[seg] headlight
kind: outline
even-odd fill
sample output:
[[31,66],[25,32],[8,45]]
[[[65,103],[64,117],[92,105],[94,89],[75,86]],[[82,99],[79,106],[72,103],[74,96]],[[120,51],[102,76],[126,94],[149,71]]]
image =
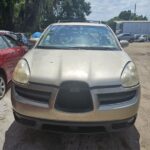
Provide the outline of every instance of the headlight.
[[13,80],[20,83],[24,84],[28,83],[29,80],[30,72],[28,64],[26,60],[23,59],[19,61],[14,71],[13,76]]
[[122,74],[121,77],[122,86],[125,87],[129,87],[136,86],[139,82],[138,76],[136,68],[137,67],[133,64],[135,63],[129,62],[124,69]]

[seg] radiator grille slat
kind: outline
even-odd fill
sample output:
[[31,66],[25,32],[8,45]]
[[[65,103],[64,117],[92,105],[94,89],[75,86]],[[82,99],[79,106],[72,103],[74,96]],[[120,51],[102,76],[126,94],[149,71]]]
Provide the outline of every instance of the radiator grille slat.
[[99,94],[97,95],[98,97],[99,102],[100,100],[100,104],[111,104],[123,102],[128,101],[135,97],[136,93],[136,90],[132,91],[124,92],[115,93],[111,93]]
[[40,91],[29,89],[24,88],[16,86],[15,85],[15,90],[19,96],[20,96],[33,101],[43,103],[47,103],[48,104],[50,99],[51,93],[49,92]]

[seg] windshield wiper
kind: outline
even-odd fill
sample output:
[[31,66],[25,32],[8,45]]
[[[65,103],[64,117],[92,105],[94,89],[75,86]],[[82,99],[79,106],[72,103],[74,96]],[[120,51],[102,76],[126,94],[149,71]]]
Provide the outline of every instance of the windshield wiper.
[[120,50],[116,47],[69,47],[69,49],[78,49],[81,50],[79,49],[86,50]]
[[57,46],[38,46],[35,48],[44,49],[67,49],[72,50],[70,49],[75,50],[119,50],[119,48],[115,47],[75,47],[77,46],[73,47],[65,47],[61,46],[63,47]]
[[38,46],[35,48],[42,49],[65,49],[63,47],[51,46]]
[[35,48],[42,49],[82,49],[79,47],[66,47],[60,46],[62,47],[58,46],[38,46]]

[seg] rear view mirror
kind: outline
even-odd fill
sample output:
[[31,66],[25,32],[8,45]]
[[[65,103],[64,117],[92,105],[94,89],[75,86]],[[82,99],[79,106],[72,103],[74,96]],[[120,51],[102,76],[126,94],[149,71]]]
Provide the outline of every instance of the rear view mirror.
[[120,43],[123,48],[128,47],[129,46],[129,42],[126,40],[121,40]]

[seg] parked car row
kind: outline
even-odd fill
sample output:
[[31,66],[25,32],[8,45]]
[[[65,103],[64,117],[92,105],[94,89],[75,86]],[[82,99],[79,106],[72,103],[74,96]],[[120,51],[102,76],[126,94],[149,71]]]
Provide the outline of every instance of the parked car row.
[[8,31],[0,31],[0,99],[3,98],[3,97],[5,93],[7,88],[7,84],[11,81],[12,77],[12,74],[17,63],[28,50],[28,47],[26,46],[22,43],[17,40],[17,36],[13,33]]
[[134,36],[132,34],[128,33],[122,33],[118,35],[117,36],[120,42],[122,40],[127,40],[129,42],[133,42],[134,40]]
[[135,35],[128,33],[120,33],[122,34],[118,34],[117,36],[120,42],[120,40],[127,40],[129,42],[143,42],[150,41],[150,36],[145,34],[140,35],[142,34],[133,34]]
[[29,49],[33,48],[33,47],[35,44],[39,39],[42,33],[40,32],[35,32],[30,36],[28,35],[27,37],[27,34],[18,32],[17,33],[15,32],[3,30],[0,30],[1,33],[9,34],[9,36],[10,36],[19,42],[27,46]]

